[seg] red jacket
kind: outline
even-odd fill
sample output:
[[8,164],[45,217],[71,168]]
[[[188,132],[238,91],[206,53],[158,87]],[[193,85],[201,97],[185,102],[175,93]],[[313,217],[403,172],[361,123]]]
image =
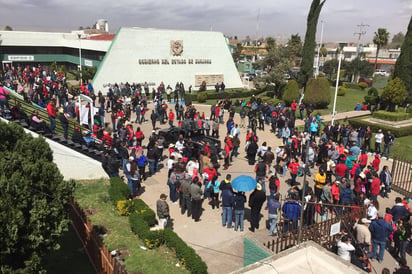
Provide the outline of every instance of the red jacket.
[[374,178],[372,182],[370,187],[370,191],[373,195],[377,196],[380,192],[380,187],[381,183],[379,178]]
[[375,158],[372,162],[372,166],[376,169],[377,172],[379,170],[380,160],[379,158]]
[[368,161],[368,157],[366,153],[365,154],[361,154],[360,159],[360,163],[361,165],[366,166]]
[[47,110],[49,118],[50,117],[56,118],[56,110],[55,106],[51,104],[51,102],[47,105]]
[[169,112],[169,113],[168,117],[169,121],[173,121],[175,116],[176,115],[172,112]]

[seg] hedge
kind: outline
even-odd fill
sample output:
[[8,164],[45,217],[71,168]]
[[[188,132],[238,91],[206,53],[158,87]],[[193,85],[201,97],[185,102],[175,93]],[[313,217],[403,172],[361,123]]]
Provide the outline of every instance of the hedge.
[[[250,97],[253,95],[258,95],[264,92],[269,88],[268,86],[264,86],[264,87],[252,90],[241,89],[237,89],[225,90],[224,92],[220,91],[221,92],[210,91],[198,92],[194,94],[185,94],[185,101],[198,101],[199,95],[201,94],[205,94],[207,99],[210,100],[219,100],[227,98],[243,98]],[[201,99],[203,96],[205,95],[201,95]]]
[[360,90],[361,89],[358,84],[359,83],[345,82],[343,85],[345,88],[352,89]]
[[340,96],[345,96],[346,92],[346,90],[345,86],[340,86],[338,89],[337,95]]
[[207,265],[203,261],[199,255],[190,247],[175,233],[169,229],[160,230],[156,231],[150,231],[150,227],[143,218],[142,216],[137,213],[132,213],[129,217],[129,221],[132,231],[137,234],[140,239],[142,239],[145,244],[148,248],[156,248],[161,245],[165,245],[169,248],[175,250],[176,256],[185,266],[191,273],[199,274],[203,274],[207,273]]
[[377,111],[375,111],[372,115],[372,117],[379,119],[390,121],[400,121],[407,120],[411,118],[411,116],[409,113],[403,112],[392,112],[381,110]]
[[121,178],[117,177],[114,177],[110,179],[110,181],[109,196],[113,204],[117,207],[118,202],[127,199],[131,195],[130,188],[125,184]]
[[386,125],[376,124],[369,122],[363,119],[370,117],[369,118],[372,116],[363,116],[365,117],[361,117],[349,119],[349,124],[353,127],[357,128],[361,126],[365,127],[368,126],[371,128],[372,132],[377,132],[381,128],[384,132],[389,130],[397,137],[401,137],[405,136],[412,135],[412,126],[397,128]]
[[165,245],[169,248],[175,250],[176,256],[185,266],[191,273],[202,274],[207,273],[207,266],[200,256],[190,247],[175,233],[169,229],[154,231],[150,231],[150,227],[156,224],[156,217],[154,212],[143,200],[139,199],[130,200],[126,201],[130,194],[130,191],[127,185],[119,178],[110,178],[110,183],[109,194],[112,201],[119,210],[119,213],[125,215],[129,213],[129,221],[131,229],[144,243],[146,247],[151,249],[159,247],[161,245]]

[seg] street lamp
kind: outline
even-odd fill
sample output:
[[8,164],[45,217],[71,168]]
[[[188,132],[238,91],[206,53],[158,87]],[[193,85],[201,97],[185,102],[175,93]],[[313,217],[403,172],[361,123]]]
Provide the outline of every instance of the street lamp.
[[323,32],[324,22],[325,21],[321,20],[321,31],[320,42],[318,47],[317,58],[316,65],[315,80],[318,77],[319,73],[319,63],[320,53],[320,49],[322,45],[323,37]]
[[339,44],[338,67],[337,76],[335,88],[334,100],[332,116],[332,120],[331,123],[333,127],[335,119],[336,113],[336,108],[337,94],[339,86],[340,75],[341,61],[343,57],[343,46],[345,46],[341,43]]
[[82,62],[81,47],[81,35],[79,32],[78,36],[79,42],[79,62],[80,78],[80,84],[82,87]]

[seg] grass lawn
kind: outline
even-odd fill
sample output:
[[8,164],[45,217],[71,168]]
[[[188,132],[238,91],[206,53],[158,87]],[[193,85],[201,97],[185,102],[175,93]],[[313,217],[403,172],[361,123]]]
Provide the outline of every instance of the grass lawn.
[[[400,158],[412,161],[412,140],[411,136],[406,136],[402,137],[399,137],[395,139],[395,143],[392,145],[390,158],[396,157],[400,157]],[[372,137],[371,144],[371,149],[374,150],[375,148],[375,132]],[[383,144],[382,143],[381,148],[382,152],[384,148]]]
[[130,256],[125,261],[127,270],[131,273],[135,272],[146,273],[190,273],[184,268],[175,266],[178,261],[173,252],[164,247],[152,250],[144,250],[139,247],[144,245],[142,241],[131,231],[128,219],[127,217],[120,216],[108,198],[109,180],[101,180],[97,181],[83,181],[77,182],[77,187],[74,196],[82,208],[88,208],[90,205],[97,213],[89,217],[93,225],[100,225],[106,227],[109,231],[108,235],[104,238],[104,242],[109,250],[118,249],[126,249],[130,252]]
[[45,262],[45,268],[47,271],[47,273],[53,273],[68,274],[75,273],[92,274],[96,272],[90,262],[86,253],[71,224],[68,231],[62,235],[61,239],[59,240],[60,248],[59,250],[52,253],[46,257]]

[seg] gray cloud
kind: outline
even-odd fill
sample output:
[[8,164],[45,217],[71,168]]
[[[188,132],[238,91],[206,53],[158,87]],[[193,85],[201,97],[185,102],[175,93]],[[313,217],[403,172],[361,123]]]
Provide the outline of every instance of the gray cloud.
[[[243,37],[247,35],[255,39],[256,33],[260,36],[289,35],[293,33],[299,33],[303,39],[306,28],[306,17],[312,0],[260,0],[256,1],[244,0],[199,0],[195,1],[187,0],[153,0],[149,1],[105,0],[71,0],[51,0],[44,2],[36,0],[0,0],[2,24],[12,26],[15,30],[54,31],[68,31],[78,29],[79,26],[90,26],[99,18],[108,19],[111,32],[115,32],[120,26],[128,27],[132,26],[177,29],[208,30],[212,27],[214,31],[220,31],[227,34]],[[344,0],[327,0],[319,18],[325,21],[324,32],[324,41],[331,41],[356,40],[353,33],[358,31],[357,24],[364,23],[371,25],[362,41],[366,42],[372,40],[373,33],[379,27],[385,27],[392,35],[400,31],[405,32],[412,12],[412,0]],[[259,15],[259,30],[256,30],[258,13]]]

